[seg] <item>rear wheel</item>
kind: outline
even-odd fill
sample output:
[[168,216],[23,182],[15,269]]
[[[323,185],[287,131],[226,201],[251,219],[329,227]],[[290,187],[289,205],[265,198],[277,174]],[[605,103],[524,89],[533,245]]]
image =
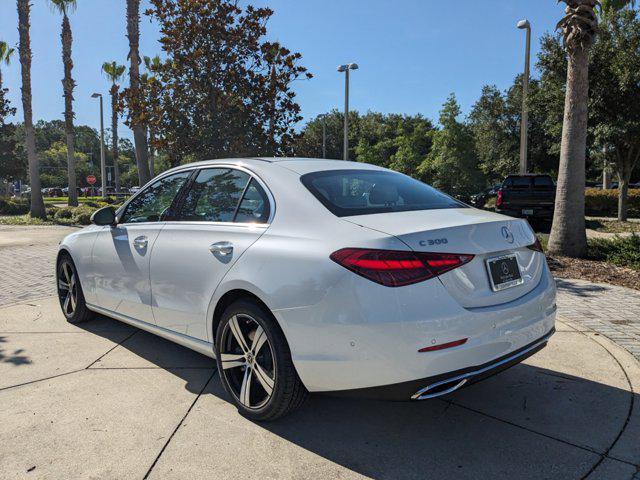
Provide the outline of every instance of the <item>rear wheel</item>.
[[270,313],[256,302],[249,300],[239,300],[226,309],[217,328],[216,341],[217,363],[223,387],[232,398],[240,413],[253,420],[264,421],[273,420],[287,414],[302,404],[308,394],[294,368],[286,339]]
[[75,265],[69,255],[65,253],[60,256],[57,267],[57,288],[60,305],[63,313],[68,322],[74,324],[83,322],[89,319],[91,315],[91,311],[87,308]]

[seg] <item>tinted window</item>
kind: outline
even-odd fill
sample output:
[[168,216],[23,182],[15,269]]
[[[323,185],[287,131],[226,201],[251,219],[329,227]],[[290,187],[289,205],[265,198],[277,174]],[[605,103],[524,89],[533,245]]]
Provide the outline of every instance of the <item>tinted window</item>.
[[543,187],[547,189],[553,189],[555,186],[551,177],[545,176],[540,176],[538,177],[534,177],[533,183],[535,188],[536,187]]
[[194,182],[187,193],[181,211],[180,220],[187,221],[201,221],[232,222],[241,197],[250,178],[248,174],[238,170],[225,168],[204,169],[199,172]]
[[531,177],[508,177],[504,182],[503,186],[513,188],[528,188],[531,184]]
[[338,216],[362,215],[389,212],[423,210],[455,208],[465,208],[465,205],[427,185],[412,178],[395,172],[368,170],[333,170],[306,174],[301,177],[302,182],[318,200],[322,202],[331,212]]
[[151,185],[134,198],[127,206],[121,223],[157,222],[165,219],[168,210],[181,187],[190,175],[191,171],[187,171],[168,176],[161,179]]
[[270,210],[269,201],[266,193],[261,186],[257,183],[255,179],[252,179],[247,188],[241,202],[234,220],[235,222],[250,223],[265,223],[269,220]]

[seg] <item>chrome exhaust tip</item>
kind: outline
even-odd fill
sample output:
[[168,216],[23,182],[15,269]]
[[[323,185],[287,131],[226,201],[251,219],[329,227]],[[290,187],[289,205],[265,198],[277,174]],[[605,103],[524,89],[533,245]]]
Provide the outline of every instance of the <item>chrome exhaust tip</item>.
[[449,379],[434,383],[417,391],[411,398],[413,400],[423,400],[435,398],[454,392],[463,386],[467,382],[469,378],[455,378]]

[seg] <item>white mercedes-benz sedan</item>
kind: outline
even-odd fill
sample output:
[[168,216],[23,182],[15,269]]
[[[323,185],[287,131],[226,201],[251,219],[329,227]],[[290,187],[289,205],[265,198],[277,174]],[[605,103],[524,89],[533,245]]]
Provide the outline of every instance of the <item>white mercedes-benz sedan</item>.
[[556,289],[540,245],[527,222],[470,207],[408,176],[364,163],[294,158],[248,158],[199,162],[174,168],[152,180],[117,210],[107,206],[93,214],[92,225],[68,236],[61,242],[57,260],[57,282],[61,308],[70,323],[85,321],[95,312],[126,322],[216,359],[221,382],[241,413],[254,420],[276,419],[300,405],[310,391],[392,399],[421,400],[443,395],[516,364],[544,347],[554,331]]

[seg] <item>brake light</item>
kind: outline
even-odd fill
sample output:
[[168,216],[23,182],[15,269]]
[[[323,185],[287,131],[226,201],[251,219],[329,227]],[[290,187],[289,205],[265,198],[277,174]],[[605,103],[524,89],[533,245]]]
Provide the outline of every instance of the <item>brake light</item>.
[[503,201],[503,197],[502,199],[503,194],[501,189],[500,189],[497,191],[496,206],[501,206]]
[[529,248],[531,250],[539,252],[544,253],[543,247],[538,237],[536,237],[536,239],[534,243],[526,247]]
[[390,287],[399,287],[424,281],[459,267],[471,261],[474,256],[463,254],[435,253],[351,248],[344,248],[331,254],[330,257],[333,261],[357,274],[382,285]]

